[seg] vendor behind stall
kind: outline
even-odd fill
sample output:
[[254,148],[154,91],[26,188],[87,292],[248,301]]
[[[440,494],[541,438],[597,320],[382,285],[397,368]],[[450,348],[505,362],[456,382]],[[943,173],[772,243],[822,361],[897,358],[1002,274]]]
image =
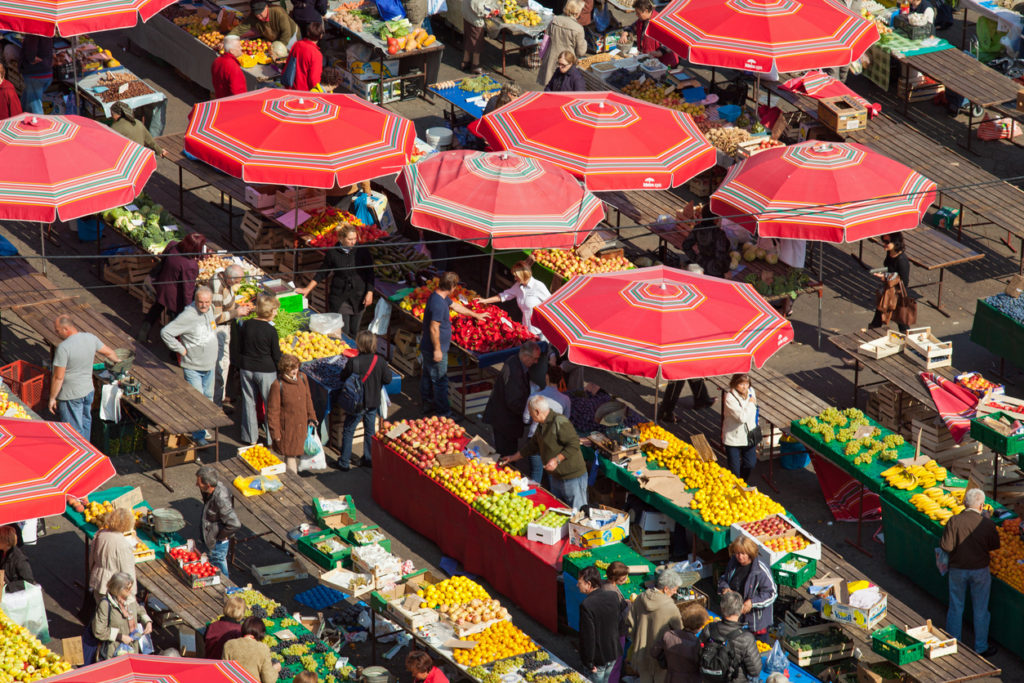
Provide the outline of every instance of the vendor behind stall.
[[230,31],[228,35],[236,35],[244,39],[257,37],[272,42],[282,42],[289,50],[299,37],[298,27],[295,22],[282,7],[276,4],[271,6],[264,0],[254,0],[250,5],[250,13],[243,22]]
[[654,5],[652,0],[637,0],[632,7],[637,18],[632,30],[636,38],[636,44],[639,51],[643,54],[658,58],[665,66],[674,67],[678,65],[678,56],[671,50],[654,39],[647,36],[650,21],[654,12]]
[[306,296],[321,282],[326,282],[328,278],[332,277],[328,292],[328,312],[341,313],[344,317],[343,331],[352,339],[358,331],[364,308],[372,304],[373,292],[373,260],[368,247],[358,245],[358,227],[349,224],[339,226],[337,230],[338,242],[337,246],[327,250],[320,270],[315,273],[312,280],[304,287],[296,288],[295,292]]
[[114,131],[138,144],[153,150],[158,156],[166,156],[166,151],[158,146],[147,128],[139,121],[135,119],[132,108],[123,101],[117,101],[111,107],[112,122],[111,127]]
[[317,21],[303,24],[301,30],[302,39],[296,42],[290,51],[282,83],[296,90],[305,91],[311,90],[319,84],[323,67],[324,58],[317,44],[324,34],[323,21]]

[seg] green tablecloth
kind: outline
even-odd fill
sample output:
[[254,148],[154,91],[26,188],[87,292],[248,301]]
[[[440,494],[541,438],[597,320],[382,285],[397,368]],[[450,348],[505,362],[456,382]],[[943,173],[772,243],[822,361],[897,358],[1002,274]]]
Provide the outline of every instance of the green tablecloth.
[[631,548],[623,543],[617,543],[612,545],[597,547],[585,552],[590,555],[572,557],[567,553],[563,558],[563,571],[577,579],[582,569],[599,561],[610,564],[615,561],[619,561],[629,566],[646,566],[649,571],[645,574],[631,574],[628,582],[620,586],[620,590],[626,598],[643,592],[645,582],[654,575],[655,565]]
[[[85,533],[90,539],[95,537],[99,530],[95,524],[85,521],[84,514],[67,506],[64,513],[65,517]],[[101,503],[112,500],[130,491],[134,487],[128,486],[120,486],[94,492],[88,496],[89,500]],[[155,551],[157,559],[162,559],[164,555],[164,548],[151,539],[144,531],[140,530],[136,532],[139,541]],[[152,506],[144,500],[138,504],[132,509],[145,508],[152,509]]]
[[999,357],[1003,358],[1019,368],[1024,368],[1024,325],[994,308],[983,300],[978,299],[970,339]]
[[[854,465],[853,460],[854,456],[845,456],[845,444],[836,440],[826,443],[818,435],[811,432],[797,421],[792,421],[791,426],[791,434],[812,450],[836,465],[871,491],[877,493],[886,486],[879,473],[893,466],[893,462],[882,461],[876,456],[871,464],[863,465]],[[915,449],[909,442],[897,448],[898,458],[910,458],[915,456]],[[866,418],[872,425],[881,429],[883,435],[892,433],[870,418]]]

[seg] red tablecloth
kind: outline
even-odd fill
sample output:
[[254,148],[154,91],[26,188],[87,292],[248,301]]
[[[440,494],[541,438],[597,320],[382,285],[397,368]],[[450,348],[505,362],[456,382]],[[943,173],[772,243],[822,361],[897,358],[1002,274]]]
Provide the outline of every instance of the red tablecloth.
[[[551,631],[557,632],[559,593],[557,579],[562,570],[562,555],[577,549],[566,540],[556,545],[545,545],[507,534],[393,450],[375,436],[372,443],[373,463],[372,494],[375,501],[387,511],[419,533],[437,543],[443,553],[461,562],[467,572],[481,576],[495,588]],[[539,490],[531,498],[534,502],[557,507],[565,506],[547,491]]]

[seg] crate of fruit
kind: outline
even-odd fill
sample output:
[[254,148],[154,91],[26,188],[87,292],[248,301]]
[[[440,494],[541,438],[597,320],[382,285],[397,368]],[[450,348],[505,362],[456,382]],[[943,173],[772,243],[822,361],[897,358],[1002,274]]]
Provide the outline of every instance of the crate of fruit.
[[794,588],[800,588],[816,574],[817,566],[817,560],[790,553],[771,566],[772,574],[777,584]]
[[783,649],[788,652],[797,665],[802,667],[820,663],[840,660],[850,657],[854,651],[853,641],[846,636],[839,627],[833,627],[826,631],[813,633],[790,638],[784,637],[780,640]]
[[984,416],[971,418],[970,436],[998,453],[1009,455],[1024,453],[1024,434],[1013,434],[1020,422],[1015,416],[1005,414],[1001,411],[995,411]]
[[909,636],[923,642],[925,651],[929,659],[934,659],[957,652],[957,640],[934,627],[930,618],[925,625],[913,628],[908,628],[906,632]]
[[731,526],[731,541],[744,536],[754,541],[760,549],[760,554],[770,567],[791,553],[814,559],[821,559],[821,543],[793,521],[782,514],[775,514],[764,519],[752,522],[736,523]]
[[250,469],[258,475],[276,475],[285,473],[286,469],[285,463],[276,455],[264,446],[260,444],[256,444],[251,446],[242,447],[238,449],[238,454]]
[[194,540],[190,539],[182,546],[172,546],[168,543],[165,547],[165,558],[167,562],[190,589],[197,589],[220,584],[221,580],[218,569],[209,562],[206,554],[197,552]]
[[909,328],[906,333],[906,343],[904,347],[904,353],[924,363],[925,368],[929,370],[939,368],[951,366],[953,349],[952,342],[940,340],[932,334],[930,327]]
[[375,544],[380,546],[389,553],[391,549],[391,541],[382,533],[377,525],[371,525],[360,523],[350,525],[339,529],[338,532],[342,539],[354,547],[371,545]]
[[898,666],[902,666],[909,663],[920,660],[924,657],[924,642],[909,635],[897,626],[891,624],[873,632],[871,636],[871,646],[873,651],[881,655]]
[[959,374],[955,377],[955,381],[962,386],[966,388],[979,398],[989,395],[1002,395],[1006,392],[1003,384],[996,384],[986,379],[979,372],[968,372]]
[[326,569],[336,568],[337,562],[342,561],[349,557],[351,550],[350,546],[343,542],[335,530],[330,529],[321,532],[300,537],[297,542],[299,551],[318,565]]
[[555,545],[568,536],[568,522],[571,516],[571,510],[563,510],[549,509],[540,517],[527,525],[527,540],[541,543],[547,545]]
[[329,587],[344,591],[355,597],[374,591],[374,581],[372,575],[348,570],[341,567],[339,562],[335,569],[331,569],[320,576],[320,581]]
[[1024,399],[1015,398],[1010,396],[1002,395],[989,395],[982,398],[979,402],[977,408],[977,416],[980,417],[999,411],[1009,415],[1015,418],[1024,420]]

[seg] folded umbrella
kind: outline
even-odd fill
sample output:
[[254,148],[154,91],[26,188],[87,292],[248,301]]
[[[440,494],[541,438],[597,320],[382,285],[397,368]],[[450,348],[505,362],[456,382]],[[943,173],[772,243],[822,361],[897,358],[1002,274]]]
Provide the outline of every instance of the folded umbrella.
[[920,377],[930,392],[937,411],[956,442],[961,444],[963,437],[970,431],[970,420],[976,415],[979,399],[968,389],[954,382],[930,372],[921,372]]

